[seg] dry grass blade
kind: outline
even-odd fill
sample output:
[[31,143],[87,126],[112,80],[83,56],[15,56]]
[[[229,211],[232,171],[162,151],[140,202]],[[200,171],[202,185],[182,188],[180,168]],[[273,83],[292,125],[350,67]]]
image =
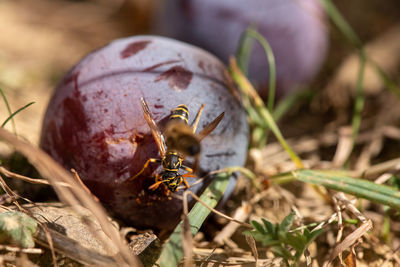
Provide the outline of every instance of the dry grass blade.
[[377,164],[372,166],[365,170],[353,172],[355,173],[351,176],[358,177],[370,178],[395,169],[399,164],[400,166],[400,158],[396,158],[391,160],[380,163]]
[[368,231],[372,228],[372,224],[371,221],[369,221],[363,224],[349,235],[339,244],[335,247],[330,257],[329,263],[330,262],[331,262],[341,253],[345,250],[352,246],[352,245]]
[[[44,152],[28,143],[19,139],[15,136],[4,129],[0,129],[0,139],[2,139],[14,146],[16,150],[25,156],[37,169],[41,174],[48,179],[53,186],[62,201],[74,207],[81,205],[89,209],[98,220],[102,229],[109,238],[112,245],[117,247],[120,252],[122,257],[115,257],[116,261],[122,266],[140,266],[141,264],[139,260],[129,252],[129,250],[122,242],[118,233],[108,220],[106,213],[102,207],[82,188],[79,185],[74,178],[48,155]],[[57,183],[64,182],[69,184],[71,188],[62,187]],[[111,244],[105,244],[106,247]]]
[[[360,238],[368,231],[372,228],[372,222],[363,215],[347,198],[344,194],[340,192],[334,195],[334,199],[345,206],[345,208],[355,215],[363,224],[345,238],[342,242],[337,245],[332,252],[330,257],[329,262],[330,263],[339,255],[345,250],[352,247],[352,254],[354,246],[358,240]],[[337,212],[341,228],[340,229],[337,240],[338,242],[341,238],[343,227],[341,222],[341,212]]]
[[183,261],[183,266],[185,267],[189,267],[193,266],[193,259],[192,261],[193,255],[193,250],[192,252],[193,244],[193,239],[192,234],[190,230],[190,223],[186,213],[183,219],[182,230],[181,235],[182,233],[182,243],[184,256]]
[[353,133],[352,129],[349,127],[342,127],[339,131],[339,138],[337,147],[333,160],[333,165],[337,167],[342,167],[345,163],[349,157],[352,151],[353,143],[352,133]]
[[245,235],[246,241],[247,243],[250,247],[254,256],[255,260],[255,264],[257,267],[258,263],[258,253],[256,245],[256,243],[253,237],[248,235]]

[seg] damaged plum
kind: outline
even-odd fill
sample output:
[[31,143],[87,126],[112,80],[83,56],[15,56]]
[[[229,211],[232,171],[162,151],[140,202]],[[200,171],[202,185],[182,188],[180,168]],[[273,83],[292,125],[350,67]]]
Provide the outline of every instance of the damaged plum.
[[[201,142],[202,150],[199,162],[199,174],[202,175],[210,171],[234,165],[244,165],[248,141],[248,127],[244,110],[232,93],[224,65],[215,57],[201,49],[171,39],[153,36],[138,36],[117,40],[88,55],[74,67],[70,71],[57,87],[48,107],[44,120],[40,146],[67,169],[74,168],[88,187],[114,215],[135,227],[172,230],[179,222],[182,209],[182,200],[168,197],[161,191],[148,189],[155,182],[154,174],[160,172],[160,165],[156,163],[152,164],[139,176],[133,180],[128,180],[139,172],[149,158],[160,158],[156,143],[144,118],[140,102],[142,96],[147,102],[152,116],[161,129],[168,119],[171,110],[181,104],[187,105],[189,112],[189,124],[193,122],[195,116],[201,105],[206,104],[198,127],[199,131],[221,113],[225,111],[225,116],[216,129]],[[205,181],[190,188],[198,194],[211,181]],[[196,178],[188,178],[189,184],[195,183]],[[192,164],[189,157],[186,165]]]

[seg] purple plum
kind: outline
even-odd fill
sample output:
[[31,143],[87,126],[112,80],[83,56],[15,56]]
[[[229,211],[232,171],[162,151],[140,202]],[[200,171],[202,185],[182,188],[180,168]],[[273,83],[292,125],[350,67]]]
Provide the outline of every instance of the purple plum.
[[[179,223],[183,201],[167,196],[164,190],[150,190],[149,186],[155,183],[154,174],[161,171],[160,164],[154,163],[134,180],[128,180],[139,172],[148,158],[160,158],[155,141],[143,116],[140,100],[143,96],[149,106],[150,112],[161,129],[167,120],[172,109],[180,104],[187,104],[190,113],[189,122],[192,122],[201,105],[205,106],[199,125],[199,131],[222,112],[226,112],[224,118],[214,131],[201,142],[202,150],[199,163],[200,174],[233,165],[244,165],[248,143],[248,126],[245,113],[240,103],[230,91],[224,65],[215,57],[202,49],[171,39],[153,36],[137,36],[117,40],[104,47],[89,54],[72,69],[60,83],[51,99],[44,119],[40,146],[67,169],[74,168],[88,187],[114,215],[135,227],[171,230]],[[198,194],[209,183],[209,179],[190,188]],[[189,184],[195,182],[197,178],[188,178]]]
[[[278,95],[282,95],[311,81],[320,68],[325,56],[328,46],[328,32],[325,23],[325,15],[318,0],[249,0],[245,1],[231,0],[181,0],[177,1],[165,1],[165,5],[161,8],[156,20],[156,32],[199,46],[213,53],[226,63],[231,55],[235,54],[241,33],[251,24],[267,39],[271,46],[276,59],[277,82]],[[250,59],[249,77],[259,88],[260,93],[266,97],[268,89],[268,63],[263,49],[257,42]]]

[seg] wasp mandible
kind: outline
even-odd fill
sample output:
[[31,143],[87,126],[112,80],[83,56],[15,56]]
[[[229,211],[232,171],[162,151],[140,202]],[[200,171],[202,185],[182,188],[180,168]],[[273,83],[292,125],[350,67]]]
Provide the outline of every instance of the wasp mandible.
[[[145,120],[149,126],[152,134],[155,141],[161,157],[160,159],[152,158],[148,159],[141,170],[134,176],[128,180],[132,180],[139,176],[148,166],[151,163],[161,163],[163,168],[162,172],[156,175],[156,182],[148,188],[156,191],[160,184],[165,184],[170,191],[175,192],[180,184],[184,183],[187,188],[191,188],[185,178],[187,177],[194,177],[192,169],[182,164],[185,156],[193,156],[198,157],[200,150],[200,142],[216,128],[224,116],[224,111],[211,122],[205,126],[203,130],[197,134],[195,134],[202,112],[204,108],[204,103],[200,108],[193,123],[192,127],[188,125],[189,114],[187,106],[182,104],[172,110],[165,128],[164,134],[162,134],[152,116],[145,100],[141,97],[141,104]],[[181,168],[187,172],[182,175],[178,172]]]

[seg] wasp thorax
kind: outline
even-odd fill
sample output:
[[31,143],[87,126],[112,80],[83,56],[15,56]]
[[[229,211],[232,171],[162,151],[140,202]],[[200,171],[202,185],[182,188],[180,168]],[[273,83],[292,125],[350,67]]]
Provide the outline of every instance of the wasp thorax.
[[168,148],[178,151],[183,154],[189,156],[194,156],[200,153],[200,143],[197,137],[193,133],[192,129],[187,125],[176,123],[170,123],[167,127],[164,133],[166,138],[166,144]]
[[183,177],[180,175],[176,173],[172,172],[164,172],[162,178],[165,182],[166,185],[170,191],[175,192],[178,187],[183,181]]

